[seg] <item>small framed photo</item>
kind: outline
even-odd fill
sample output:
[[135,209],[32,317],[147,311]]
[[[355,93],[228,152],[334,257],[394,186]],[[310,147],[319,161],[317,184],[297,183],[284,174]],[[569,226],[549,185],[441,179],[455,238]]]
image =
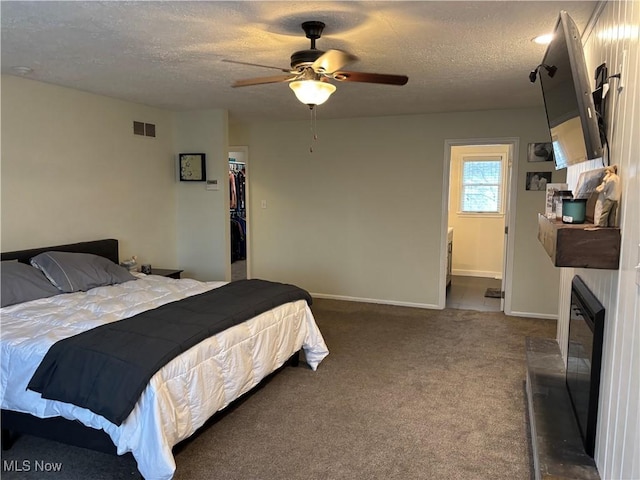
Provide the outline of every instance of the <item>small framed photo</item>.
[[553,161],[554,159],[553,148],[552,143],[529,143],[527,150],[527,160],[530,162],[536,162]]
[[526,190],[537,191],[542,191],[546,192],[546,188],[547,184],[551,183],[552,177],[552,172],[526,172]]
[[179,169],[180,181],[195,181],[202,182],[206,181],[206,157],[204,153],[181,153],[179,156]]

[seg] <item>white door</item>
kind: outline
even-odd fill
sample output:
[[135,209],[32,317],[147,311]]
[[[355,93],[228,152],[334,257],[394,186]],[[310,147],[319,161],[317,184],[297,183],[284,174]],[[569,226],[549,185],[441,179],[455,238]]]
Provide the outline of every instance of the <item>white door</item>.
[[[510,255],[509,254],[509,247],[511,244],[509,241],[509,236],[511,233],[509,230],[510,206],[511,190],[511,183],[514,154],[514,145],[510,143],[506,163],[507,172],[505,176],[505,221],[504,236],[503,257],[502,280],[502,290],[503,294],[501,300],[501,311],[505,311],[506,307],[506,290],[509,289],[509,299],[510,297],[510,284],[505,281],[507,277],[507,267]],[[506,310],[510,310],[510,307]]]

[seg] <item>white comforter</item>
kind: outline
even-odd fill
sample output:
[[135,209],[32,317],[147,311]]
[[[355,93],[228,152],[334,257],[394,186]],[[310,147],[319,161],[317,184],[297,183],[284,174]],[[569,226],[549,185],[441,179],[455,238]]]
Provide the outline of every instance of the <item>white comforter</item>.
[[315,370],[328,351],[311,311],[304,300],[286,304],[209,338],[173,360],[154,375],[129,417],[119,427],[88,410],[66,403],[41,399],[40,394],[26,389],[27,384],[50,346],[57,341],[97,326],[132,316],[146,310],[221,286],[224,282],[200,282],[188,279],[175,280],[157,276],[142,276],[138,280],[78,293],[66,294],[7,307],[1,309],[1,363],[0,396],[2,408],[31,414],[41,418],[60,416],[106,432],[117,447],[118,454],[133,452],[140,472],[147,480],[171,479],[176,468],[171,449],[175,444],[189,436],[213,414],[249,390],[267,375],[279,367],[297,350],[304,348],[307,363]]

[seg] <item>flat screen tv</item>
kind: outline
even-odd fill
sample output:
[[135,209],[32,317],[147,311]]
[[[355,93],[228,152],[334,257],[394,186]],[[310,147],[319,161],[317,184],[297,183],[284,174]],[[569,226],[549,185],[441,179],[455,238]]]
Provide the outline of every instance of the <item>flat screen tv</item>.
[[602,157],[603,151],[596,113],[585,60],[580,34],[574,22],[566,11],[561,11],[554,31],[553,41],[548,45],[542,64],[545,68],[539,72],[547,118],[553,146],[556,170],[581,162]]

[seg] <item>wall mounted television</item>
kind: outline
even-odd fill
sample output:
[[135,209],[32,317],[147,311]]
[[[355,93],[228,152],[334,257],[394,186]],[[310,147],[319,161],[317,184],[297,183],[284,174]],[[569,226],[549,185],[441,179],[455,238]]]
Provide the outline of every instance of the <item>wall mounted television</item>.
[[[580,33],[574,22],[566,11],[561,11],[554,31],[553,41],[548,45],[542,64],[546,69],[539,72],[548,124],[553,146],[556,170],[581,162],[602,157],[603,149],[599,132],[597,116],[590,85]],[[550,75],[548,67],[555,67],[555,72]]]

